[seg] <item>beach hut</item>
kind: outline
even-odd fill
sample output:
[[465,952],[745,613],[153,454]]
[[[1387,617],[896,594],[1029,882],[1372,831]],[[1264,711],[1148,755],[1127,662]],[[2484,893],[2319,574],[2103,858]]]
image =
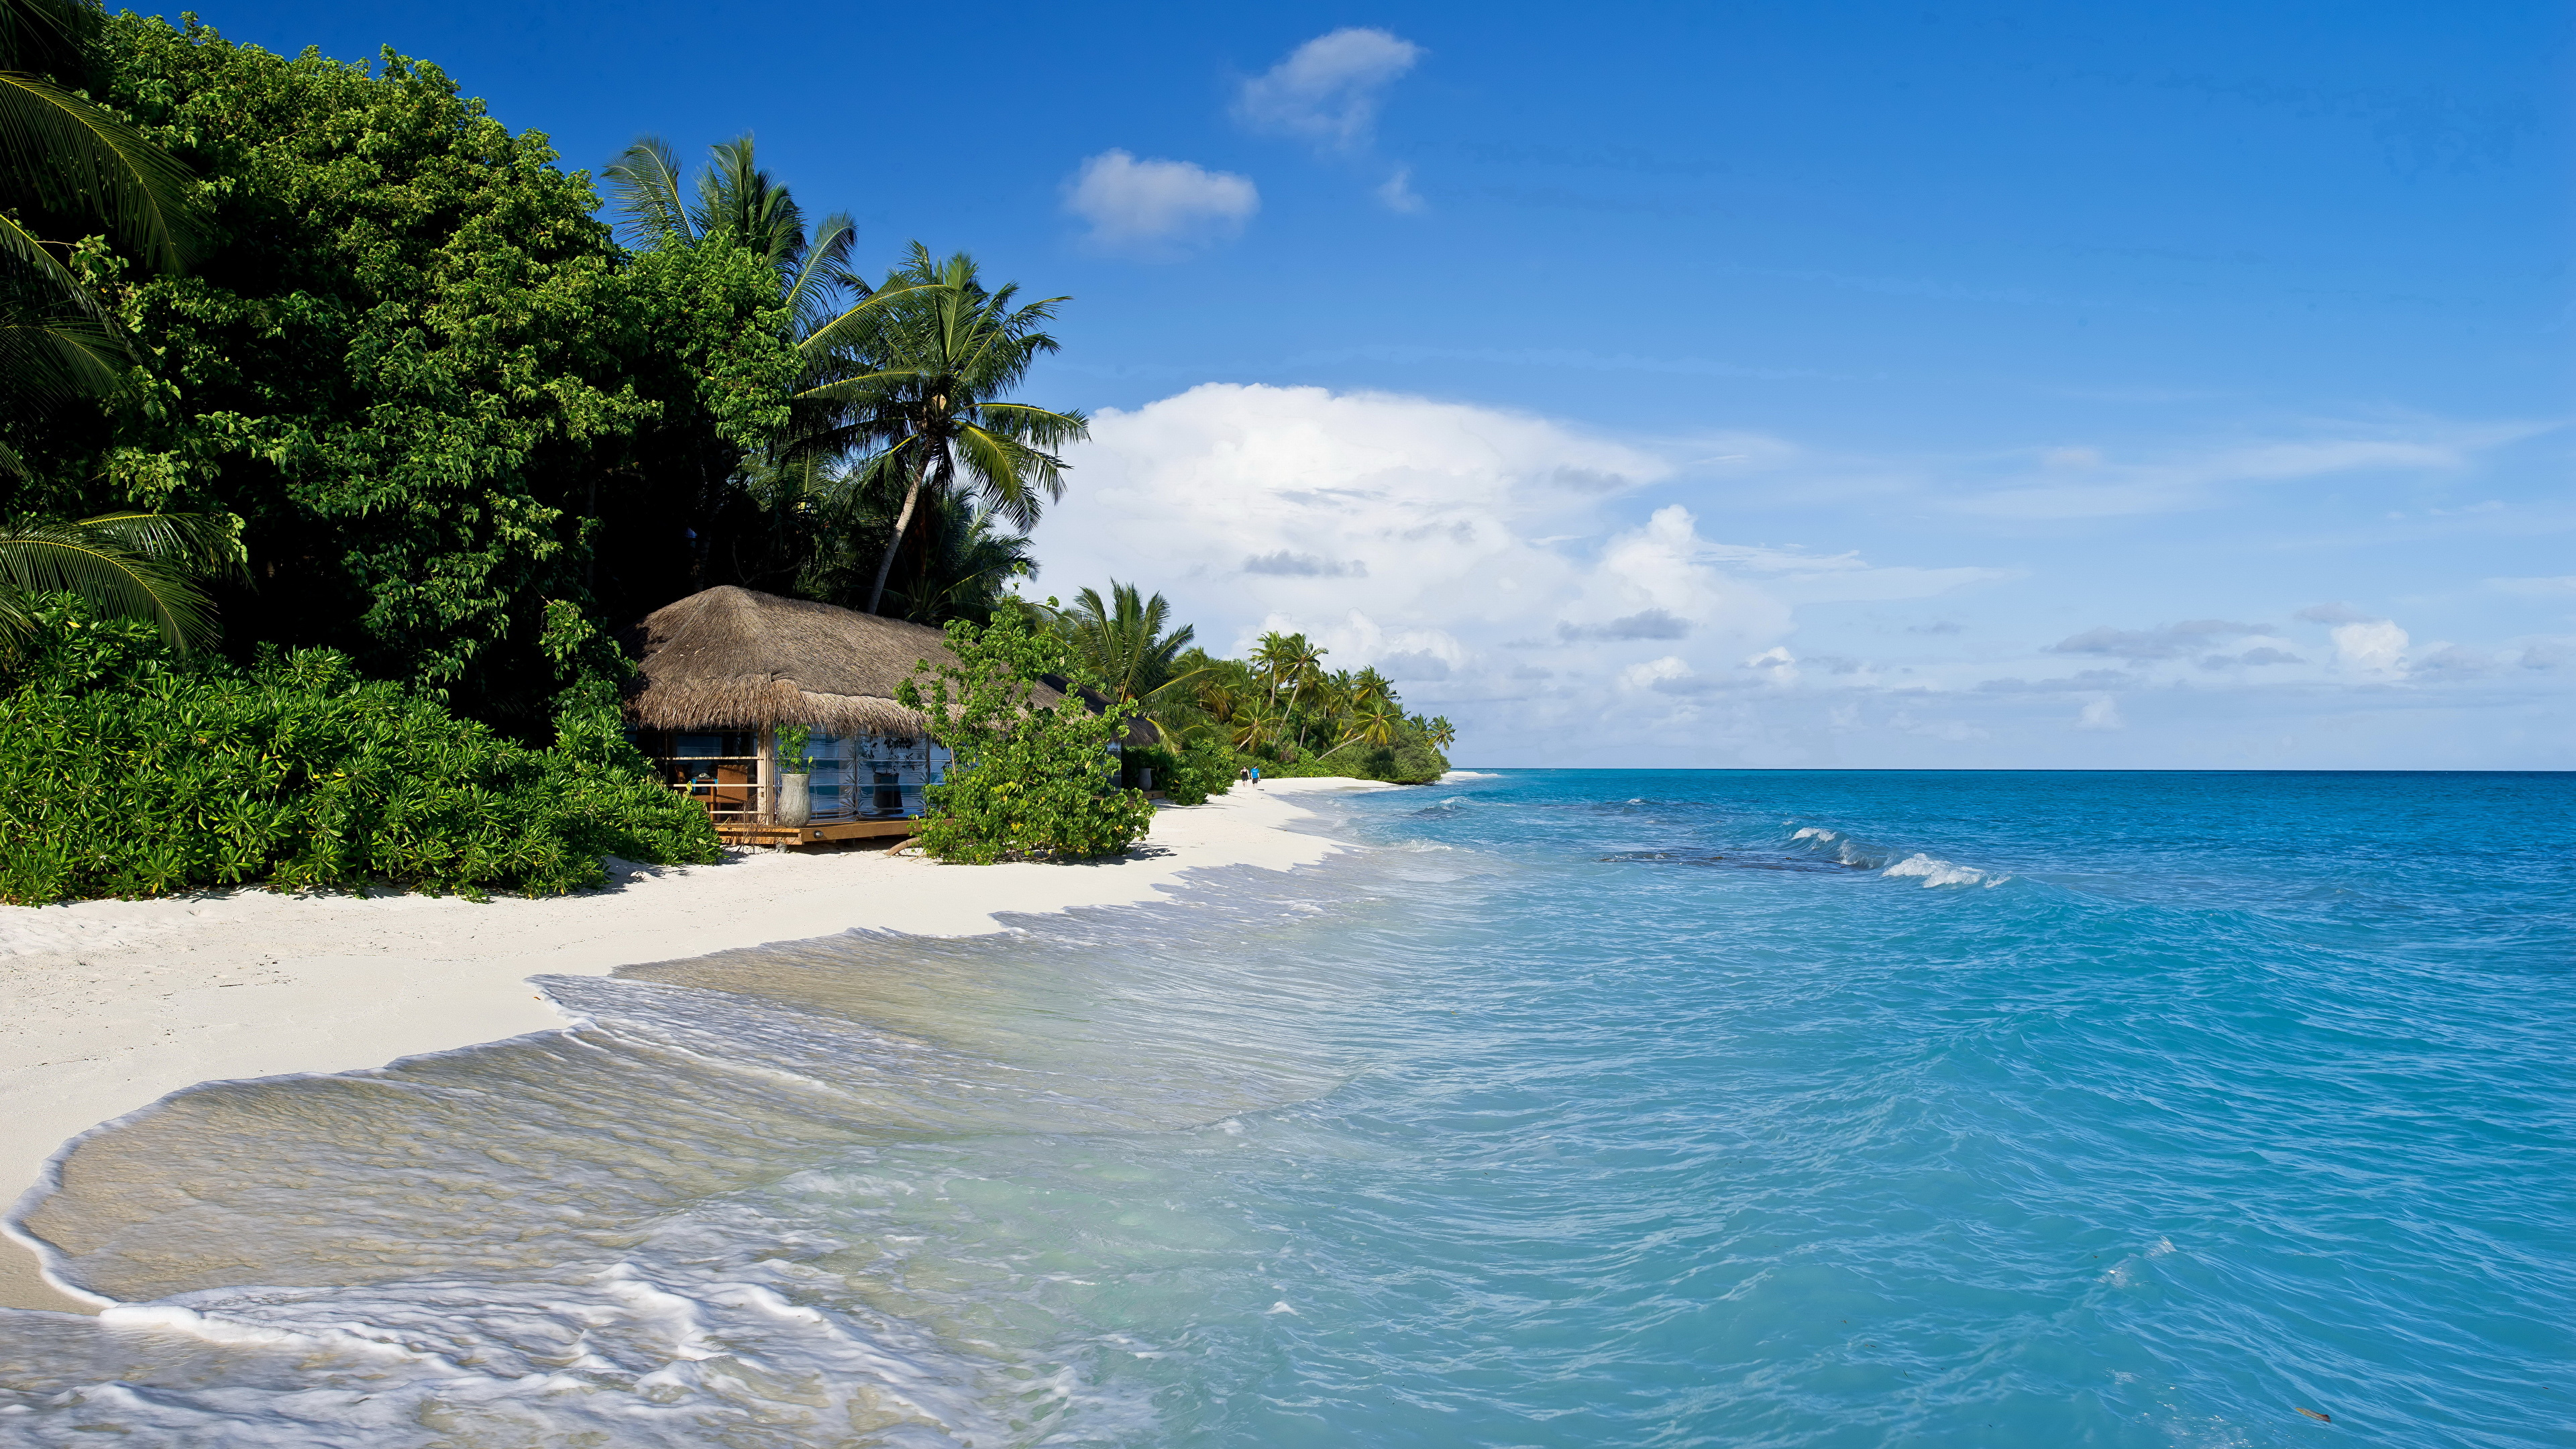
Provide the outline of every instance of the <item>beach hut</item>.
[[[735,844],[774,844],[910,833],[924,806],[923,790],[943,777],[949,756],[926,736],[923,718],[895,702],[895,690],[925,660],[935,667],[956,662],[936,628],[725,585],[678,600],[640,621],[626,641],[639,663],[641,686],[626,702],[638,744],[669,784],[706,804],[722,837]],[[777,734],[788,725],[810,729],[806,802],[782,787]],[[1041,689],[1035,702],[1050,705],[1063,696]]]

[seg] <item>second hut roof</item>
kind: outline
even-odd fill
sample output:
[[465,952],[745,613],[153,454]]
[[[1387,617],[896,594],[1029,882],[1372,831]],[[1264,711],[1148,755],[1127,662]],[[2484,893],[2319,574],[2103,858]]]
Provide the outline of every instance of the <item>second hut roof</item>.
[[[939,631],[923,625],[723,585],[676,601],[646,617],[630,634],[644,685],[628,702],[629,715],[644,726],[666,729],[755,729],[800,723],[831,734],[920,734],[924,719],[894,701],[895,688],[924,660],[936,667],[957,663]],[[1059,692],[1040,687],[1033,702],[1043,706],[1062,698]]]

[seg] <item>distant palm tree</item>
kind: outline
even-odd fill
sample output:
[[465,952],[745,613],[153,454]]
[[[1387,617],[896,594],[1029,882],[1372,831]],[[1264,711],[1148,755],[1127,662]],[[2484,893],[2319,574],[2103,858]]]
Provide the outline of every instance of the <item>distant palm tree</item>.
[[[0,0],[0,394],[19,406],[111,391],[127,352],[101,303],[66,265],[68,241],[39,237],[23,217],[76,214],[105,220],[126,252],[153,270],[179,270],[200,240],[203,218],[188,194],[192,173],[126,124],[47,78],[76,64],[80,39],[97,13],[77,0]],[[15,453],[0,445],[0,472],[25,473]]]
[[1254,662],[1265,678],[1270,699],[1275,702],[1283,686],[1289,691],[1288,708],[1293,711],[1297,693],[1317,669],[1326,651],[1314,645],[1301,633],[1285,634],[1274,631],[1262,635],[1254,652]]
[[237,571],[239,553],[226,524],[200,516],[126,511],[74,521],[24,520],[0,528],[0,655],[16,655],[36,628],[33,596],[57,590],[77,594],[103,614],[152,622],[171,646],[181,652],[210,642],[215,633],[213,606],[195,581],[199,575]]
[[870,295],[819,334],[838,375],[798,392],[799,407],[822,410],[830,420],[799,439],[798,446],[825,455],[865,452],[853,480],[902,500],[866,606],[877,613],[896,557],[910,536],[923,496],[970,494],[1017,529],[1033,528],[1044,500],[1061,498],[1063,445],[1088,437],[1086,416],[1004,401],[1039,356],[1058,350],[1059,343],[1042,329],[1061,297],[1019,305],[1015,283],[992,292],[983,286],[974,260],[962,252],[940,260],[915,241],[906,260]]
[[1456,733],[1450,722],[1444,717],[1432,717],[1423,726],[1427,738],[1435,748],[1444,751],[1455,741]]
[[1249,752],[1280,739],[1284,730],[1285,720],[1274,707],[1256,704],[1237,708],[1227,722],[1232,743],[1237,750]]
[[1391,745],[1398,739],[1405,722],[1400,712],[1387,702],[1380,700],[1360,708],[1352,714],[1346,736],[1330,750],[1325,752],[1326,756],[1354,744]]

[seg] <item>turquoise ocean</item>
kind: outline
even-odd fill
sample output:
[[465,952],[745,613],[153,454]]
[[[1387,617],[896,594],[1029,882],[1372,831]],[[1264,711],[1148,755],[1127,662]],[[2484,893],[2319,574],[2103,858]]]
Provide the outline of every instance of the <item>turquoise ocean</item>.
[[0,1443],[312,1446],[1869,1446],[2576,1445],[2576,776],[1523,771],[1312,801],[1315,831],[1356,847],[1300,872],[1211,872],[1166,904],[1014,919],[1006,934],[944,942],[859,934],[537,984],[585,1025],[351,1075],[200,1086],[87,1138],[22,1224],[54,1245],[61,1275],[127,1304],[96,1320],[0,1310]]

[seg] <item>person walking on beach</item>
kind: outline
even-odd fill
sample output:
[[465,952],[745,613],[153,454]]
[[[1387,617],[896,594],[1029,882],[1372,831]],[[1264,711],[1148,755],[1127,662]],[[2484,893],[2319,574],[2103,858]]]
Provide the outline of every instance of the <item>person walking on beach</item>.
[[1257,765],[1252,767],[1250,771],[1251,781],[1256,787],[1260,784],[1261,778],[1261,773],[1260,769]]

